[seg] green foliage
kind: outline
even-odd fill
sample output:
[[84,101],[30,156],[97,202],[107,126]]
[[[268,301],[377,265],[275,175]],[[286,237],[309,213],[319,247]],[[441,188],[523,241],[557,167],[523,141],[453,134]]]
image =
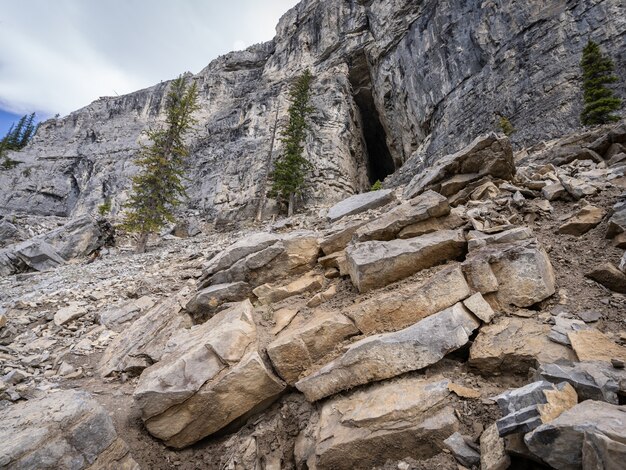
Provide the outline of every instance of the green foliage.
[[129,201],[126,205],[127,211],[123,225],[124,230],[140,234],[136,251],[143,252],[149,234],[158,231],[168,222],[174,221],[173,211],[182,201],[186,194],[182,183],[185,159],[188,155],[188,149],[184,142],[184,136],[192,127],[195,122],[191,115],[199,108],[197,104],[197,88],[195,82],[187,87],[184,78],[181,76],[172,82],[165,104],[166,122],[162,127],[148,130],[146,134],[151,142],[149,146],[143,146],[139,157],[135,162],[141,169],[139,174],[133,178],[132,191]]
[[288,126],[281,134],[281,140],[284,145],[284,151],[274,164],[274,168],[271,175],[272,185],[270,196],[277,198],[280,204],[288,203],[288,212],[291,216],[294,210],[295,198],[301,195],[306,185],[306,174],[312,167],[310,163],[303,155],[303,143],[306,137],[307,123],[307,118],[314,109],[309,106],[310,94],[310,85],[313,78],[310,71],[306,70],[291,87],[289,97],[291,104],[289,108],[289,121]]
[[500,116],[499,121],[499,125],[500,129],[506,136],[510,136],[514,133],[517,132],[508,118],[504,116]]
[[30,177],[32,171],[31,168],[24,168],[22,171],[22,175],[27,178]]
[[111,212],[111,201],[109,198],[105,199],[104,203],[98,206],[98,211],[99,215],[104,216],[105,216]]
[[383,189],[382,181],[378,180],[372,185],[371,190],[372,191],[377,191]]
[[11,159],[5,155],[5,151],[18,151],[24,148],[30,141],[36,132],[38,127],[34,122],[35,118],[35,113],[30,113],[32,114],[22,116],[16,125],[12,125],[7,133],[0,141],[0,158],[4,157],[4,161],[0,164],[0,168],[5,169],[9,169],[13,168],[19,164],[19,162]]
[[613,91],[605,85],[618,81],[618,77],[614,75],[614,63],[609,57],[604,55],[597,44],[590,40],[583,50],[583,56],[580,64],[583,72],[584,108],[581,116],[581,120],[584,125],[590,125],[603,124],[617,121],[619,118],[612,113],[621,107],[621,100],[615,96]]

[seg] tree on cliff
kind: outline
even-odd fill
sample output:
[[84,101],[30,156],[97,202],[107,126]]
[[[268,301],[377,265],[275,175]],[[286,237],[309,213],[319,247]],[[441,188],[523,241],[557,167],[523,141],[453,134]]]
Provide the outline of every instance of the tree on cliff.
[[619,118],[611,113],[620,108],[621,104],[621,100],[615,96],[613,91],[605,85],[618,81],[618,77],[614,75],[614,63],[610,58],[602,53],[599,46],[594,41],[589,41],[583,50],[583,54],[581,62],[581,66],[583,73],[584,107],[581,117],[581,121],[585,125],[605,124],[605,123],[617,121]]
[[142,147],[140,156],[135,162],[140,168],[140,173],[133,178],[132,191],[129,201],[126,205],[127,211],[123,227],[128,231],[138,233],[136,252],[141,253],[145,251],[149,235],[161,229],[166,223],[174,220],[173,209],[181,203],[181,199],[186,196],[182,182],[185,159],[188,155],[188,149],[184,142],[184,136],[192,127],[195,122],[191,114],[200,107],[197,104],[197,88],[195,82],[188,87],[181,76],[172,82],[165,104],[166,119],[163,126],[145,131],[152,144]]
[[276,198],[281,206],[287,204],[288,210],[288,216],[292,216],[295,210],[296,198],[301,195],[305,186],[307,171],[311,168],[311,164],[303,155],[303,143],[306,136],[307,124],[307,117],[314,109],[309,106],[310,94],[310,85],[313,78],[310,71],[306,70],[296,81],[291,88],[289,94],[290,105],[289,110],[289,121],[288,126],[282,133],[281,141],[284,145],[283,153],[276,161],[271,175],[272,185],[270,196]]

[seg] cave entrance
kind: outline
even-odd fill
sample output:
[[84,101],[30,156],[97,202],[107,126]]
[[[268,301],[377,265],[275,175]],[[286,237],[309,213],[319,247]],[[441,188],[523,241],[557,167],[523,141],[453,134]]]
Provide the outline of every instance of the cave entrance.
[[363,137],[367,158],[367,167],[369,181],[372,185],[378,180],[382,181],[396,170],[394,162],[387,144],[387,136],[376,107],[372,91],[372,83],[367,60],[364,54],[360,54],[351,61],[349,72],[349,79],[353,92],[353,97],[359,111]]

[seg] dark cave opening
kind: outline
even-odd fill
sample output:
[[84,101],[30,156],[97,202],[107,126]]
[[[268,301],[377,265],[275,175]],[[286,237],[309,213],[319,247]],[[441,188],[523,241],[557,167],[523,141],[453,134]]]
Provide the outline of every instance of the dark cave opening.
[[361,120],[363,137],[366,146],[368,174],[369,181],[372,185],[378,180],[382,181],[397,169],[387,144],[387,137],[374,101],[371,78],[367,61],[364,55],[359,55],[351,61],[349,79],[352,86],[354,100],[358,108]]

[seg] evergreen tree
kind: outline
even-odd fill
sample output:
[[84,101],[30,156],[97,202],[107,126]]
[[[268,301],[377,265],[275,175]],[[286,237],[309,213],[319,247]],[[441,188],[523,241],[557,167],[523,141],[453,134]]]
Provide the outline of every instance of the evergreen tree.
[[173,210],[186,195],[182,181],[184,169],[184,161],[188,154],[188,149],[184,142],[184,136],[192,127],[195,122],[191,115],[199,108],[197,104],[197,88],[195,82],[190,86],[186,86],[185,79],[181,76],[172,82],[165,104],[166,121],[163,126],[146,132],[151,144],[143,147],[136,163],[141,169],[140,173],[133,178],[132,192],[126,207],[128,209],[123,226],[128,231],[138,233],[136,251],[140,253],[144,252],[150,234],[159,230],[168,222],[174,221]]
[[613,91],[605,85],[618,81],[618,79],[614,74],[614,65],[613,61],[602,53],[598,45],[590,40],[583,50],[583,54],[581,62],[581,66],[583,73],[584,107],[581,117],[581,121],[585,125],[605,124],[605,123],[617,121],[619,118],[611,113],[620,108],[621,104],[621,100],[615,96]]
[[281,205],[288,204],[288,216],[292,216],[295,209],[296,197],[301,195],[305,187],[307,171],[311,168],[311,164],[303,155],[303,143],[306,136],[307,122],[307,117],[314,109],[309,106],[310,92],[310,85],[313,78],[310,71],[306,70],[296,81],[290,89],[289,98],[291,103],[288,111],[289,115],[288,127],[281,134],[281,140],[285,146],[282,154],[275,163],[271,177],[272,181],[271,196],[276,198]]

